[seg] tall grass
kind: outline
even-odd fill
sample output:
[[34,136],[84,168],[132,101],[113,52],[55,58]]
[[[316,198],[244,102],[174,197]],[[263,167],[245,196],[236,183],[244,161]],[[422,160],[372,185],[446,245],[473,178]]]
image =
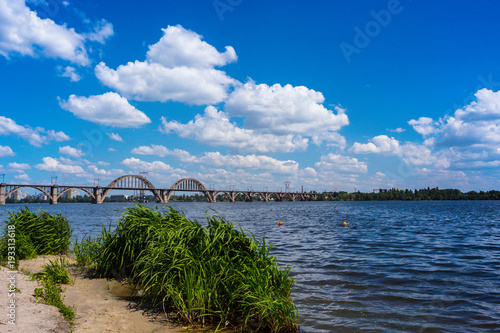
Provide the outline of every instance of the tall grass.
[[[143,288],[145,296],[157,306],[172,309],[179,320],[194,326],[212,325],[216,328],[227,326],[276,332],[299,332],[298,311],[291,299],[290,295],[294,280],[289,277],[290,268],[281,270],[274,257],[269,254],[271,247],[257,241],[253,235],[247,237],[238,226],[219,217],[207,217],[207,227],[189,219],[171,207],[165,210],[151,209],[139,205],[125,210],[114,232],[104,228],[96,241],[88,241],[81,244],[80,252],[91,251],[96,274],[103,277],[129,277]],[[100,250],[95,252],[96,243]]]
[[24,207],[17,211],[9,212],[9,216],[5,223],[4,229],[0,241],[0,260],[6,258],[7,250],[7,242],[9,227],[10,225],[11,230],[15,229],[16,258],[17,260],[33,258],[38,255],[55,254],[66,254],[69,248],[72,231],[66,218],[58,214],[51,214],[42,210],[37,214]]

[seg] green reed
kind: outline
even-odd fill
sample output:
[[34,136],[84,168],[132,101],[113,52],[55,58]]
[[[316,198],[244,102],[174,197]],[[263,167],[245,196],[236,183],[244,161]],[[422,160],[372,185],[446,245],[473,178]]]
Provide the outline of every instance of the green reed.
[[[80,245],[80,252],[94,253],[92,257],[96,275],[104,277],[130,278],[144,290],[145,297],[159,307],[171,310],[179,320],[193,326],[213,325],[216,329],[227,326],[235,328],[279,332],[299,332],[298,311],[290,296],[294,280],[289,277],[290,268],[281,270],[274,257],[269,254],[271,247],[266,245],[265,240],[258,242],[253,235],[247,237],[240,227],[219,217],[207,217],[207,226],[202,226],[196,220],[192,221],[171,207],[165,210],[151,209],[139,205],[125,210],[114,232],[104,228],[97,240],[88,240]],[[91,251],[96,246],[100,247],[99,251]]]
[[38,255],[57,254],[66,254],[69,246],[72,232],[68,220],[64,217],[58,214],[50,214],[42,209],[39,213],[31,212],[26,206],[17,211],[9,212],[9,216],[5,223],[3,233],[0,239],[0,258],[5,260],[7,252],[7,239],[9,230],[15,230],[16,250],[16,260],[33,258]]

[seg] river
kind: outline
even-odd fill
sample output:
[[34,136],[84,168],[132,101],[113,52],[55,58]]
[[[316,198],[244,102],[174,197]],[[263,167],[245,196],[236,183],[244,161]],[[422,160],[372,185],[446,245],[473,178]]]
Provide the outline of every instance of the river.
[[[188,217],[204,221],[205,214],[219,215],[236,222],[245,230],[250,230],[259,240],[264,237],[274,245],[272,252],[283,267],[292,266],[291,276],[298,282],[291,293],[300,312],[301,332],[500,332],[500,201],[431,201],[393,202],[306,202],[200,203],[171,203],[175,208],[183,210]],[[68,218],[74,230],[74,236],[97,235],[101,230],[101,224],[113,227],[124,208],[133,204],[106,203],[101,205],[79,204],[29,204],[30,209],[41,209],[62,214]],[[8,210],[18,209],[21,205],[10,204],[0,208],[0,222],[6,219]],[[158,204],[148,203],[151,208]]]

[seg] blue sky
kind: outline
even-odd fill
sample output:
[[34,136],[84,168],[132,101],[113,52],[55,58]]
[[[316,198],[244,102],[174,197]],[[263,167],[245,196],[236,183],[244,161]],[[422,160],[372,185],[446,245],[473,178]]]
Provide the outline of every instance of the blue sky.
[[169,187],[180,178],[193,177],[210,186],[279,190],[289,180],[293,189],[363,191],[381,188],[457,188],[464,191],[500,189],[500,30],[496,19],[500,8],[498,1],[444,1],[430,4],[419,1],[264,1],[260,0],[128,1],[0,0],[0,172],[8,183],[48,183],[57,175],[59,184],[93,184],[97,178],[103,186],[122,174],[145,172],[156,187]]

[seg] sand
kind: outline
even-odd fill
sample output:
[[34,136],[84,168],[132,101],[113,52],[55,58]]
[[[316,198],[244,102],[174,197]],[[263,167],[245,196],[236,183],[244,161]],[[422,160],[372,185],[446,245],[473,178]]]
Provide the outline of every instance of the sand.
[[[75,324],[71,327],[54,306],[37,303],[33,294],[38,285],[36,281],[30,281],[26,274],[40,271],[42,265],[47,264],[49,259],[54,259],[54,256],[41,256],[35,259],[22,261],[16,276],[15,287],[21,292],[15,292],[15,296],[9,298],[9,277],[13,274],[7,269],[2,267],[0,273],[0,289],[0,306],[2,313],[0,317],[0,332],[68,332],[71,328],[71,332],[104,333],[122,333],[126,332],[149,333],[171,333],[186,332],[186,329],[168,320],[164,314],[138,309],[135,301],[131,298],[125,299],[115,296],[120,293],[126,295],[126,286],[104,279],[93,279],[87,278],[74,267],[69,269],[74,277],[73,284],[64,286],[64,303],[74,308],[76,315],[74,319]],[[15,325],[9,324],[9,300],[15,297]]]

